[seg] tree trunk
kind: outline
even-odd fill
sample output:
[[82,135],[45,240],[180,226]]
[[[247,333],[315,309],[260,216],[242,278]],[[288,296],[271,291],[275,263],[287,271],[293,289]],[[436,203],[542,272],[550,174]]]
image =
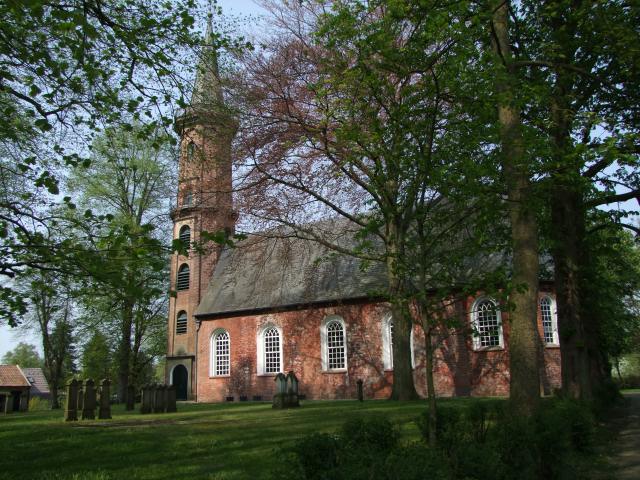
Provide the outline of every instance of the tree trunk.
[[501,155],[507,190],[513,254],[513,289],[510,293],[510,301],[513,307],[509,317],[511,326],[509,346],[510,368],[510,395],[512,403],[520,412],[529,415],[538,407],[540,393],[540,356],[537,323],[538,277],[539,270],[537,222],[533,206],[528,164],[523,143],[521,115],[515,101],[515,77],[510,66],[512,55],[509,37],[508,22],[509,1],[495,1],[492,22],[492,44],[499,67],[496,73],[496,89],[498,96],[498,117],[500,129]]
[[397,231],[393,226],[388,226],[390,233],[387,238],[393,239],[387,245],[387,274],[389,285],[393,323],[393,336],[392,340],[393,360],[393,385],[390,400],[414,400],[419,398],[414,385],[410,354],[410,336],[413,323],[409,309],[403,280],[398,273],[398,258],[399,253]]
[[423,325],[425,337],[426,374],[428,406],[428,445],[435,448],[437,441],[437,406],[433,370],[433,356],[434,352],[432,338],[432,330],[427,325]]
[[58,385],[54,383],[50,385],[51,404],[51,408],[53,409],[57,409],[61,408],[59,403],[58,396]]
[[579,266],[581,261],[583,224],[580,212],[581,195],[558,181],[554,183],[551,212],[552,213],[553,251],[558,314],[558,325],[561,350],[561,371],[563,392],[573,398],[591,398],[588,372],[588,364],[585,334],[581,313]]
[[123,306],[122,313],[121,335],[119,352],[118,387],[118,397],[121,402],[127,402],[127,391],[129,383],[131,364],[131,340],[133,320],[133,301],[130,299],[126,299]]

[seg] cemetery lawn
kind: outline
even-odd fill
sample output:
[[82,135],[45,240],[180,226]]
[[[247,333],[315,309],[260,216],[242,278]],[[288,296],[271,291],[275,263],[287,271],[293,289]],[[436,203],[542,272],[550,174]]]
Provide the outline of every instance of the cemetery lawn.
[[[299,409],[273,410],[270,403],[198,404],[178,404],[178,413],[142,415],[135,411],[126,413],[122,406],[113,406],[112,420],[63,422],[63,410],[8,414],[0,416],[0,479],[26,478],[40,480],[68,480],[171,479],[182,478],[219,480],[264,478],[279,460],[279,450],[293,444],[294,440],[315,432],[333,432],[338,430],[347,419],[354,418],[386,417],[399,426],[403,440],[419,440],[420,434],[414,421],[426,407],[426,402],[354,401],[304,401]],[[441,401],[462,406],[478,399],[453,399]]]

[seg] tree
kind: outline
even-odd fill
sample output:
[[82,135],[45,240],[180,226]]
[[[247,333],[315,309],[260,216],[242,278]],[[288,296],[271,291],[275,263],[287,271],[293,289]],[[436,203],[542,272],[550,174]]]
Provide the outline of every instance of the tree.
[[[194,0],[180,0],[159,5],[155,1],[145,0],[111,2],[71,0],[65,1],[4,2],[0,7],[2,22],[0,35],[7,40],[0,45],[0,105],[3,114],[0,123],[0,137],[5,147],[11,147],[11,159],[3,152],[3,174],[9,171],[15,182],[25,184],[28,188],[5,190],[0,201],[0,275],[12,279],[27,267],[61,270],[58,260],[74,255],[75,245],[71,239],[56,239],[44,233],[52,221],[50,213],[34,207],[32,190],[37,189],[54,196],[59,193],[58,178],[61,170],[88,162],[83,152],[99,127],[121,121],[123,111],[129,112],[131,119],[158,117],[148,128],[152,132],[159,124],[167,127],[172,121],[166,107],[187,82],[180,75],[187,70],[178,65],[187,53],[185,49],[195,45],[197,39],[192,33]],[[18,322],[14,314],[26,312],[26,303],[19,293],[5,284],[0,291],[0,313],[13,325]],[[56,197],[49,197],[48,202],[57,202]]]
[[5,354],[2,359],[3,363],[11,365],[18,365],[25,368],[40,368],[43,366],[43,362],[35,346],[21,341],[13,350],[6,353]]
[[92,378],[98,382],[103,379],[107,378],[111,378],[112,358],[112,353],[106,338],[100,331],[95,331],[88,342],[83,347],[81,361],[83,378]]
[[174,177],[173,164],[173,152],[166,137],[160,134],[145,138],[143,128],[131,131],[111,129],[94,142],[92,162],[87,168],[78,171],[69,181],[69,187],[79,195],[78,205],[104,217],[106,222],[96,224],[96,228],[81,230],[81,236],[88,239],[86,247],[89,252],[83,267],[90,273],[80,298],[85,310],[84,317],[93,329],[99,326],[119,341],[114,351],[118,365],[118,390],[120,399],[125,399],[128,384],[136,381],[135,372],[141,371],[141,364],[153,360],[141,354],[146,344],[159,335],[164,339],[167,281],[167,258],[170,248],[161,240],[161,232],[169,230],[167,215]]
[[[358,256],[367,262],[379,262],[386,266],[389,289],[383,293],[392,305],[394,324],[394,398],[407,399],[415,396],[409,357],[409,336],[413,321],[412,302],[419,298],[428,336],[442,315],[442,299],[455,288],[458,294],[473,284],[460,285],[461,252],[471,244],[479,245],[472,223],[485,221],[477,204],[485,200],[472,190],[483,172],[472,159],[484,156],[481,144],[466,140],[472,130],[458,118],[465,113],[458,109],[451,82],[465,61],[465,31],[443,28],[453,18],[463,18],[464,9],[417,6],[409,2],[368,2],[338,2],[329,6],[324,2],[307,2],[303,5],[271,6],[280,30],[267,55],[249,58],[240,95],[247,100],[240,129],[241,157],[249,160],[242,166],[239,197],[242,209],[261,225],[283,224],[293,229],[297,236],[319,242],[340,253]],[[311,220],[333,216],[346,218],[349,227],[340,232],[327,231]],[[457,268],[457,279],[445,287],[433,281],[440,272],[443,278],[453,279]],[[467,221],[469,236],[460,236],[460,225]],[[351,234],[357,241],[347,246],[340,239]],[[470,167],[459,175],[463,163]],[[432,382],[429,396],[435,400]]]
[[65,381],[75,370],[74,363],[73,308],[73,301],[71,289],[72,281],[68,278],[52,272],[47,272],[40,270],[31,270],[22,279],[23,285],[22,290],[25,296],[29,301],[29,307],[24,326],[36,332],[41,339],[44,354],[43,369],[50,389],[53,409],[59,408],[58,393],[64,386]]
[[509,208],[513,257],[512,281],[515,287],[510,293],[513,307],[510,312],[511,332],[509,348],[510,362],[510,399],[517,409],[529,415],[536,409],[540,395],[539,368],[541,363],[537,327],[539,268],[538,229],[531,182],[532,174],[532,162],[527,154],[520,108],[517,103],[517,86],[519,82],[513,64],[512,42],[509,25],[510,2],[502,0],[491,3],[491,42],[495,55],[495,85],[501,148],[501,160]]

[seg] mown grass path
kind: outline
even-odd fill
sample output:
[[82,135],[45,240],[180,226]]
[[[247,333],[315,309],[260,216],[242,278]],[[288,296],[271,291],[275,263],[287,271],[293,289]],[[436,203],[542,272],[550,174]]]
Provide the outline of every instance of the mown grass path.
[[613,413],[613,418],[611,422],[612,427],[617,431],[617,435],[613,441],[612,450],[612,462],[616,469],[615,478],[621,480],[636,480],[640,479],[640,391],[624,392],[624,404],[617,408]]
[[[279,460],[277,453],[298,438],[311,433],[336,431],[348,418],[384,416],[399,425],[403,438],[410,440],[420,438],[414,421],[426,407],[426,402],[353,401],[315,402],[306,401],[300,409],[274,410],[266,403],[217,404],[179,404],[179,413],[171,414],[142,415],[137,412],[127,412],[115,406],[112,421],[83,421],[64,423],[61,411],[32,412],[25,414],[14,414],[0,417],[0,479],[76,480],[149,479],[157,480],[182,478],[199,479],[248,479],[263,478]],[[464,405],[468,399],[442,400]]]

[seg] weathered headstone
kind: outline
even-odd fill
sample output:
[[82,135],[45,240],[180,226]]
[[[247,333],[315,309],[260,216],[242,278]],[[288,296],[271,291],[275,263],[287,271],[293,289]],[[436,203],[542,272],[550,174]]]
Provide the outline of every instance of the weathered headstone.
[[290,371],[287,376],[287,404],[286,406],[290,408],[295,407],[299,407],[298,387],[299,385],[298,379],[293,371]]
[[359,379],[358,381],[357,379],[357,397],[360,402],[363,402],[364,398],[363,389],[363,380]]
[[77,421],[77,399],[78,395],[77,388],[77,380],[73,379],[67,383],[66,394],[66,404],[64,417],[66,421]]
[[152,412],[153,410],[154,395],[155,395],[151,385],[148,384],[143,386],[142,390],[141,407],[140,412],[143,414],[147,414]]
[[96,400],[96,395],[95,382],[91,379],[86,379],[84,387],[84,396],[82,414],[82,420],[95,420]]
[[276,392],[273,398],[273,408],[286,408],[287,400],[287,378],[283,373],[279,373],[275,376],[274,380],[276,384]]
[[81,415],[82,409],[83,411],[84,399],[84,394],[83,381],[78,379],[77,384],[77,410]]
[[103,379],[100,386],[99,397],[99,408],[98,419],[111,419],[110,396],[110,381],[107,379]]
[[176,402],[176,390],[174,385],[171,385],[167,387],[167,395],[166,412],[169,413],[175,412],[177,411]]
[[166,385],[156,385],[155,392],[155,399],[153,413],[164,413],[166,409],[165,401]]
[[126,410],[129,411],[134,410],[135,406],[135,388],[133,385],[129,385],[128,384],[126,396],[127,394],[126,403]]

